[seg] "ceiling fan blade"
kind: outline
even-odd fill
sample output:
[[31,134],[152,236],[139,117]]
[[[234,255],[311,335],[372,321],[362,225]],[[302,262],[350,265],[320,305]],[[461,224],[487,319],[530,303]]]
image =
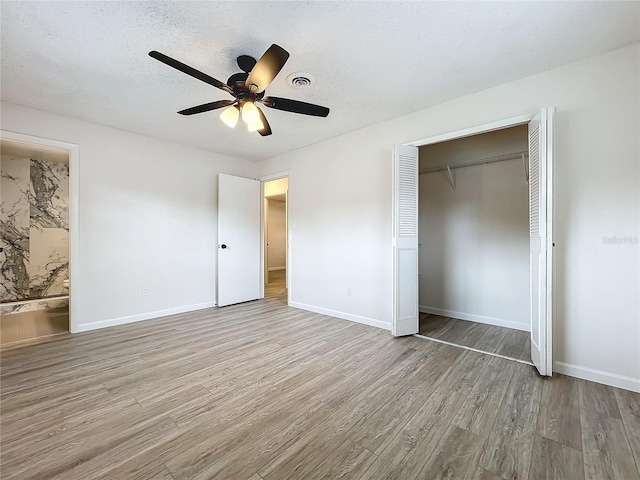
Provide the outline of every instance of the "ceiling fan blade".
[[327,117],[330,111],[330,109],[326,107],[290,99],[275,97],[266,97],[261,101],[265,106],[276,109],[301,114],[323,117]]
[[178,113],[182,115],[191,115],[205,112],[229,106],[235,103],[235,100],[220,100],[196,106],[179,111]]
[[250,72],[245,84],[253,93],[260,93],[266,89],[283,67],[289,57],[289,53],[280,46],[273,44],[262,56],[257,62]]
[[257,106],[258,112],[259,110],[261,120],[265,128],[258,130],[258,133],[262,136],[267,136],[272,134],[272,132],[269,124],[264,114],[261,109]]
[[211,85],[227,92],[233,95],[233,91],[229,86],[222,82],[196,69],[181,62],[156,51],[149,52],[149,56],[159,61],[184,73]]

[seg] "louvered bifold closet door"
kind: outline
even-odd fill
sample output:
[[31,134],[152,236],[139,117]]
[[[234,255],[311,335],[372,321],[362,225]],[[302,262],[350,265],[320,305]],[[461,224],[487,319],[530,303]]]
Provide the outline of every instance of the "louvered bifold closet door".
[[410,335],[418,332],[419,317],[418,302],[418,147],[397,144],[394,148],[393,183],[394,197],[393,214],[394,218],[393,239],[393,313],[392,332],[394,336]]
[[529,196],[530,218],[530,286],[531,344],[531,360],[542,375],[551,375],[552,369],[551,359],[552,351],[552,265],[551,235],[552,191],[552,121],[553,109],[544,109],[529,124]]

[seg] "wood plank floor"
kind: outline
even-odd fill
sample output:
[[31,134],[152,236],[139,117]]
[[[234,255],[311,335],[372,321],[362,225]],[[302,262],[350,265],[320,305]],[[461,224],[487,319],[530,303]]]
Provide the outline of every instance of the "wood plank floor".
[[265,286],[265,297],[271,299],[279,300],[282,304],[287,305],[286,273],[286,270],[277,270],[275,271],[268,272],[268,282]]
[[0,469],[2,479],[317,479],[321,478],[388,479],[639,479],[640,395],[559,375],[543,380],[527,365],[413,337],[394,339],[387,331],[287,307],[276,297],[220,309],[210,309],[91,332],[57,337],[46,343],[1,352],[0,443]]
[[432,314],[420,313],[419,334],[428,337],[445,341],[458,345],[474,348],[484,352],[493,353],[529,362],[531,361],[530,348],[530,333],[523,331],[462,320]]

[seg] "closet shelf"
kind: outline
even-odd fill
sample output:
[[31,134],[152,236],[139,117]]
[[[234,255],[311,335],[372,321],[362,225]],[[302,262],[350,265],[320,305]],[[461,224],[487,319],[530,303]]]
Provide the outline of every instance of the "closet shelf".
[[505,154],[452,164],[445,164],[423,169],[419,172],[420,175],[430,173],[446,170],[453,190],[455,190],[455,181],[452,173],[452,169],[462,168],[505,161],[510,160],[521,159],[523,163],[524,173],[527,183],[529,179],[529,171],[527,161],[529,155],[527,151],[520,151],[507,154]]
[[510,160],[528,158],[528,151],[521,151],[490,157],[452,164],[445,164],[423,169],[418,173],[422,174],[431,173],[439,171],[468,167]]

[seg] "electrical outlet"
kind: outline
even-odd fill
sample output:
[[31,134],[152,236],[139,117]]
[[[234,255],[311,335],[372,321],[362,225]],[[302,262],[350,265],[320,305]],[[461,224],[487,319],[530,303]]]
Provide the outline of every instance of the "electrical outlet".
[[347,290],[347,296],[351,297],[353,296],[352,287],[348,287]]
[[148,290],[147,288],[142,288],[142,296],[147,296],[149,295]]

